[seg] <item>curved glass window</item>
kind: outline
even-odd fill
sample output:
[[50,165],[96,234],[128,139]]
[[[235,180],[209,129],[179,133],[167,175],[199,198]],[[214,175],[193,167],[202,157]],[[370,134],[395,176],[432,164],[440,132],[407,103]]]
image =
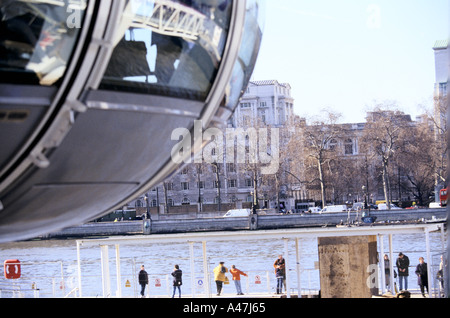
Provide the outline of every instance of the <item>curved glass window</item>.
[[205,100],[213,83],[221,61],[228,34],[231,15],[232,1],[228,0],[215,1],[207,0],[130,0],[121,19],[113,53],[99,89],[119,90],[179,97],[201,100]]
[[233,111],[238,103],[246,88],[251,77],[258,54],[262,39],[264,24],[265,1],[259,0],[247,0],[247,4],[245,22],[238,59],[235,64],[230,82],[227,89],[227,94],[225,97],[225,107],[226,107]]
[[86,0],[0,0],[0,82],[28,84],[38,84],[48,86],[58,84],[64,75],[65,71],[78,37],[87,4]]

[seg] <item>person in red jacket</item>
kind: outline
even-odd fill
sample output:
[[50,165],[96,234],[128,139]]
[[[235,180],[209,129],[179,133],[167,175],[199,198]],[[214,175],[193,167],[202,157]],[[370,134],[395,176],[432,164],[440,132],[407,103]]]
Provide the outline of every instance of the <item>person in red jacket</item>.
[[235,267],[235,265],[232,265],[230,271],[230,272],[232,275],[232,280],[234,281],[237,293],[237,295],[244,295],[242,292],[240,280],[240,275],[248,276],[246,274]]

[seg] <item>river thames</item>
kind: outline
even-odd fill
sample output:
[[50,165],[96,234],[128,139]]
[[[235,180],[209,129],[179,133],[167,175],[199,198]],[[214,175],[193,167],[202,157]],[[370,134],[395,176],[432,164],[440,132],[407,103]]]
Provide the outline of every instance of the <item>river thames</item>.
[[[21,278],[17,280],[5,280],[2,265],[0,283],[1,297],[63,297],[67,295],[72,298],[77,294],[74,290],[78,285],[76,240],[35,240],[0,244],[0,262],[14,258],[21,262]],[[183,272],[182,296],[192,298],[192,287],[197,297],[204,295],[202,244],[194,244],[194,279],[191,281],[191,268],[189,246],[185,243],[173,244],[151,244],[121,245],[120,250],[121,285],[122,297],[139,297],[140,288],[137,282],[137,276],[141,265],[145,265],[150,281],[146,291],[146,297],[168,297],[172,295],[172,278],[170,274],[177,263]],[[242,277],[242,287],[244,294],[274,294],[276,285],[273,264],[278,255],[284,254],[285,248],[283,240],[215,242],[207,242],[207,257],[210,273],[222,260],[229,269],[233,265],[247,273],[248,277]],[[101,273],[101,255],[99,247],[81,247],[82,297],[103,297]],[[317,239],[299,239],[299,243],[302,294],[315,294],[320,288]],[[417,280],[414,274],[414,269],[420,256],[426,257],[425,235],[415,234],[393,234],[393,248],[394,262],[399,252],[403,252],[410,260],[409,289],[418,289]],[[440,233],[430,233],[430,243],[433,272],[438,268],[441,254],[445,250],[446,238]],[[292,241],[289,247],[290,286],[296,294],[297,281],[295,245]],[[114,296],[119,284],[116,280],[114,247],[110,247],[110,255],[111,289]],[[225,285],[223,292],[225,296],[236,297],[234,284]],[[384,253],[388,253],[388,238],[384,236]],[[215,286],[211,276],[212,293],[215,294]],[[378,251],[380,251],[380,238],[378,238]]]

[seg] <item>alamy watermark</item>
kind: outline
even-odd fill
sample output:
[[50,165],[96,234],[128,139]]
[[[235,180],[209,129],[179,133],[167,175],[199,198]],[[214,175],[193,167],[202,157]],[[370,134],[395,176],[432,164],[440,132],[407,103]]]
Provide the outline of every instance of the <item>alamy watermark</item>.
[[77,28],[81,28],[83,17],[83,15],[87,5],[85,0],[69,0],[65,5],[65,10],[68,15],[66,19],[66,26],[70,29]]
[[380,29],[381,27],[381,9],[379,5],[375,4],[371,4],[367,7],[367,11],[368,17],[366,23],[367,27],[370,29]]
[[262,174],[268,175],[277,173],[280,164],[279,141],[279,128],[226,128],[225,131],[215,128],[209,128],[203,131],[202,121],[195,121],[192,133],[186,128],[178,128],[174,129],[171,135],[171,140],[179,142],[171,150],[171,160],[177,164],[202,163],[218,163],[255,164],[259,165]]

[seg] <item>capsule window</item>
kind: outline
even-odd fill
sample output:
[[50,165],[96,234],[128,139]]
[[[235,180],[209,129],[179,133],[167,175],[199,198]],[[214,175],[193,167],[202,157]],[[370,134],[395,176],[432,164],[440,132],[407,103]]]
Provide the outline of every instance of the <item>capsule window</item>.
[[79,26],[73,24],[70,17],[76,11],[81,23],[86,7],[86,0],[54,0],[50,1],[38,0],[33,1],[25,0],[17,0],[13,1],[0,1],[0,81],[9,83],[34,84],[46,86],[57,85],[63,76],[75,45],[80,30]]
[[129,1],[118,29],[123,31],[116,36],[115,43],[115,48],[99,89],[106,89],[163,95],[200,100],[205,100],[216,77],[222,58],[228,34],[231,14],[231,1],[218,2],[206,0],[189,1],[175,0],[168,1]]

